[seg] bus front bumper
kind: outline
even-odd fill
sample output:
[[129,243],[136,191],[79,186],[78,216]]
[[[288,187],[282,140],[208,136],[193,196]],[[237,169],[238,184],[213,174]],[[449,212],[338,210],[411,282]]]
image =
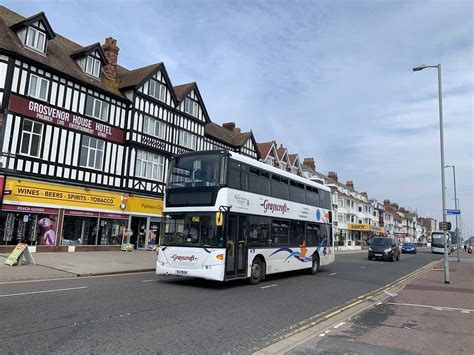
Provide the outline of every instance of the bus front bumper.
[[168,263],[159,261],[157,261],[156,266],[156,275],[169,275],[185,277],[193,277],[207,279],[207,280],[222,281],[224,280],[225,265],[204,265],[200,267],[196,268],[182,268],[170,267]]

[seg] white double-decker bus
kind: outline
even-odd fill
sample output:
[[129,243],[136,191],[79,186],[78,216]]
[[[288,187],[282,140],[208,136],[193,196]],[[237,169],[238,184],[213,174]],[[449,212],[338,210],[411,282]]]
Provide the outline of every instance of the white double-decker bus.
[[160,239],[156,269],[157,275],[182,275],[220,281],[249,278],[251,284],[256,284],[270,274],[307,268],[312,274],[317,273],[319,267],[334,262],[334,243],[332,233],[332,223],[330,190],[324,186],[296,175],[229,151],[220,150],[182,154],[173,158],[169,169],[164,210],[166,225]]

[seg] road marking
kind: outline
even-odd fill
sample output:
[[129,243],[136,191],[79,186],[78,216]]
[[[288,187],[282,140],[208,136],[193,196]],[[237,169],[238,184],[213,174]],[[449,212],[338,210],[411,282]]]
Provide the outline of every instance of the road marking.
[[362,266],[360,267],[361,269],[366,268],[366,266]]
[[327,334],[323,333],[318,335],[320,336],[318,337],[323,337]]
[[394,297],[398,295],[395,293],[391,293],[386,290],[384,290],[384,293],[390,296],[390,297]]
[[145,283],[148,282],[158,281],[154,279],[150,279],[148,280],[142,280],[141,282]]
[[274,284],[270,285],[261,287],[261,289],[264,289],[277,286],[277,284]]
[[85,289],[88,287],[86,286],[81,286],[83,287],[68,288],[58,289],[46,290],[40,291],[36,291],[20,293],[10,294],[0,295],[0,297],[8,297],[24,295],[35,294],[47,293],[56,292],[68,291],[72,290]]
[[333,272],[335,273],[330,273],[328,276],[336,275],[338,273]]
[[346,324],[346,322],[342,322],[333,327],[335,329],[336,329],[345,324]]
[[419,304],[399,303],[389,302],[387,304],[393,305],[406,306],[420,307],[429,308],[436,310],[442,311],[446,310],[451,311],[460,311],[463,313],[467,313],[474,312],[474,309],[469,309],[457,308],[441,306],[436,306]]

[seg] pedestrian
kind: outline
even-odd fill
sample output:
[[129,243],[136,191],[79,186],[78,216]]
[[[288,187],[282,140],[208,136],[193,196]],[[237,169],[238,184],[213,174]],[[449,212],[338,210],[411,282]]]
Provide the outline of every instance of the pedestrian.
[[465,242],[464,246],[464,250],[466,253],[467,249],[467,245]]

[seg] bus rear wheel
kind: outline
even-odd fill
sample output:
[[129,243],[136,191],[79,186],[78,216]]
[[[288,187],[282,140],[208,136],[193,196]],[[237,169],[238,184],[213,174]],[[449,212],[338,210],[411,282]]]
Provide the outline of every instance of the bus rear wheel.
[[264,269],[264,264],[259,258],[255,258],[252,264],[250,278],[249,280],[250,284],[255,285],[259,283],[263,278],[264,272],[263,267]]
[[318,273],[320,264],[319,257],[317,254],[314,254],[312,258],[312,265],[310,269],[310,273],[313,275],[317,274]]

